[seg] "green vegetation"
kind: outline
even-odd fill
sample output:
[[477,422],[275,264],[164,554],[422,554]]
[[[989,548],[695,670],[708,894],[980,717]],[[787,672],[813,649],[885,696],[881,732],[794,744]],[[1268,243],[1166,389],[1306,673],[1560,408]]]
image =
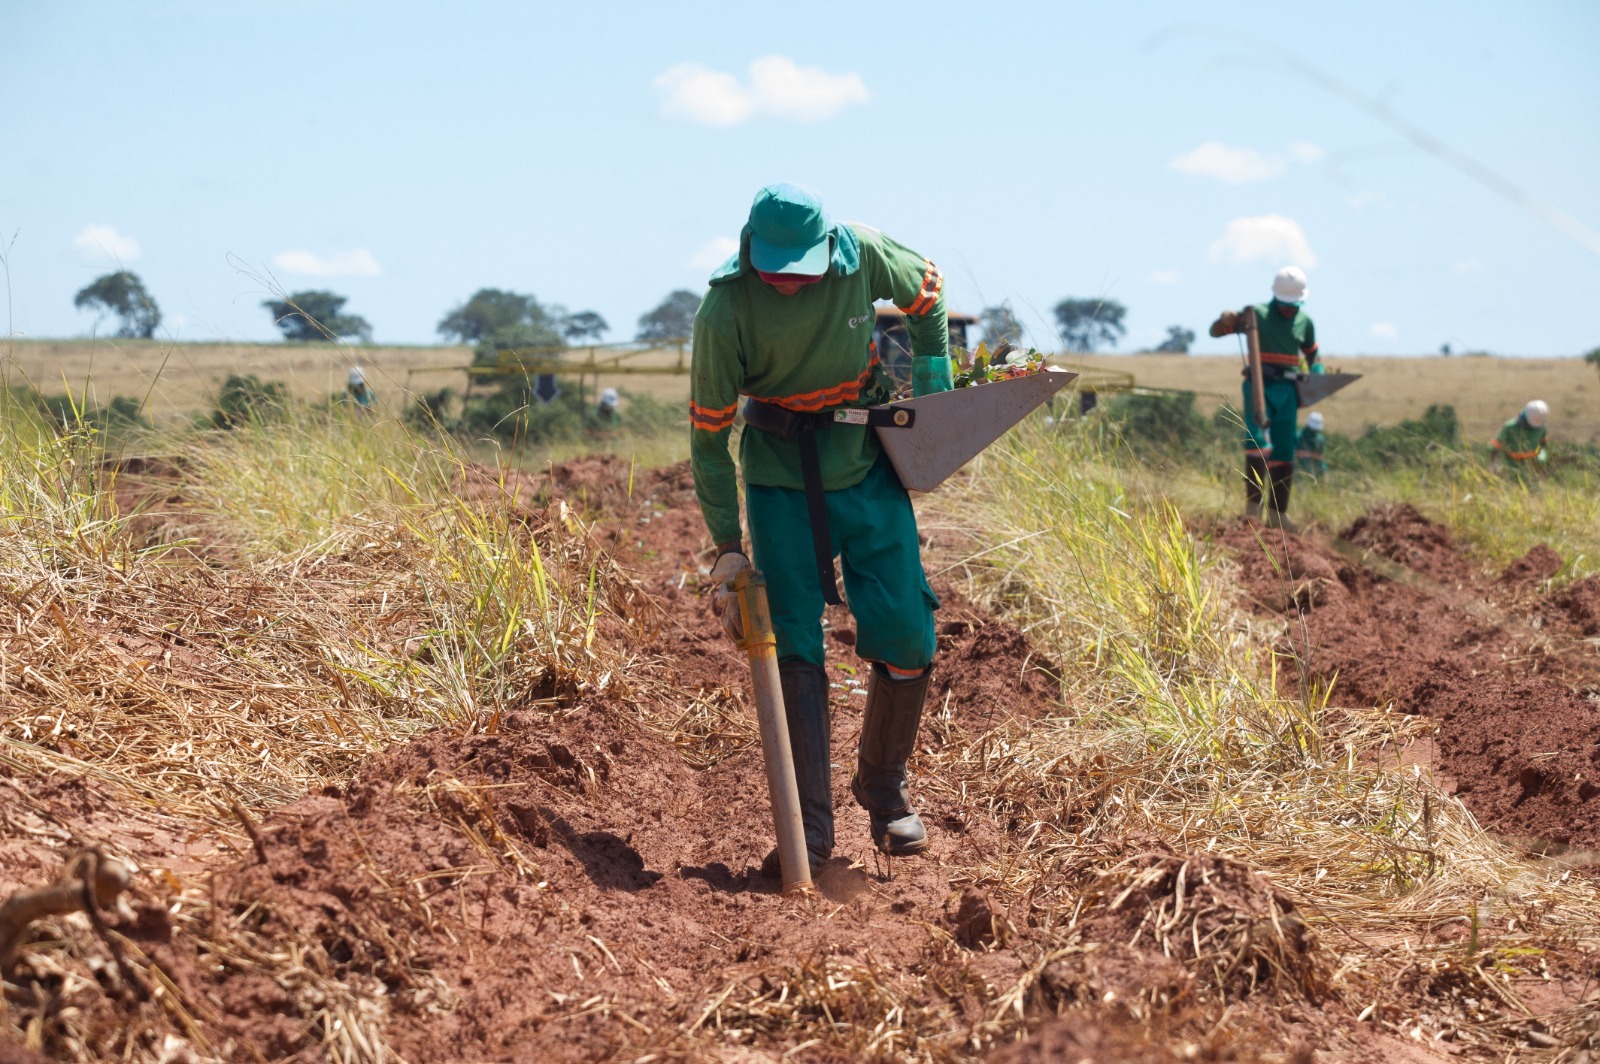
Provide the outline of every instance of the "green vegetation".
[[[1291,511],[1335,533],[1375,504],[1404,501],[1448,524],[1463,546],[1486,566],[1503,567],[1542,541],[1570,563],[1560,579],[1575,579],[1600,568],[1600,447],[1557,439],[1550,447],[1550,463],[1536,468],[1514,468],[1484,448],[1462,440],[1454,408],[1434,404],[1419,418],[1368,428],[1357,437],[1328,432],[1327,458],[1330,469],[1326,476],[1297,475]],[[1119,395],[1106,404],[1104,417],[1064,423],[1064,435],[1084,434],[1108,452],[1124,451],[1138,461],[1126,474],[1150,493],[1178,499],[1186,515],[1231,514],[1242,506],[1237,469],[1242,422],[1236,410],[1224,405],[1211,420],[1195,412],[1193,395],[1178,392]]]
[[123,270],[97,278],[77,293],[73,304],[80,309],[91,309],[102,315],[114,315],[120,322],[115,335],[120,338],[151,339],[162,320],[158,305],[145,288],[141,279],[131,271]]
[[371,326],[362,316],[342,312],[348,298],[326,290],[305,290],[285,296],[282,300],[265,300],[262,304],[272,315],[274,322],[282,332],[285,340],[292,342],[313,342],[326,339],[332,340],[349,339],[367,342],[371,337]]
[[1115,300],[1067,298],[1055,305],[1054,311],[1062,345],[1066,351],[1093,352],[1102,346],[1113,347],[1127,330],[1123,320],[1126,315],[1126,307]]

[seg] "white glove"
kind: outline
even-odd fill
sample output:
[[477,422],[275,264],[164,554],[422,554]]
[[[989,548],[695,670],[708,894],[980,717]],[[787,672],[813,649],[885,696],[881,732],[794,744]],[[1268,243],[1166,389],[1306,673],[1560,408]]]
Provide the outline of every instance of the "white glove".
[[718,557],[710,573],[711,578],[717,586],[713,598],[713,609],[718,614],[723,628],[736,643],[742,643],[744,638],[741,614],[737,593],[729,585],[739,574],[753,570],[751,563],[743,553],[729,550]]

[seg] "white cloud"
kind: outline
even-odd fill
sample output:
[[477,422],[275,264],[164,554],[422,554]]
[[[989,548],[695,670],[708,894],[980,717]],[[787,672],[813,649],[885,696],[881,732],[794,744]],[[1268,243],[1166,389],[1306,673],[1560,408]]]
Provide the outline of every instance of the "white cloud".
[[1475,256],[1459,259],[1452,263],[1452,271],[1457,274],[1470,274],[1484,272],[1487,268],[1487,263],[1482,259]]
[[91,260],[103,256],[118,264],[138,259],[142,253],[140,245],[134,238],[121,234],[114,227],[102,225],[88,225],[73,239],[71,244]]
[[1318,145],[1308,142],[1293,142],[1288,145],[1288,153],[1291,159],[1301,164],[1313,164],[1322,160],[1326,155],[1326,151]]
[[1293,264],[1308,268],[1316,267],[1318,260],[1299,224],[1292,219],[1281,215],[1264,215],[1236,218],[1227,223],[1223,235],[1208,246],[1209,261],[1240,264],[1267,261],[1278,265]]
[[664,116],[710,126],[734,126],[758,117],[771,117],[803,122],[827,120],[850,106],[866,102],[871,97],[859,73],[830,73],[818,67],[801,67],[785,56],[767,56],[750,63],[748,84],[733,75],[693,61],[674,65],[653,79]]
[[1393,324],[1385,322],[1375,322],[1369,328],[1369,334],[1376,338],[1393,341],[1398,338],[1398,332]]
[[1169,163],[1169,168],[1188,174],[1208,177],[1230,184],[1242,184],[1279,177],[1287,170],[1287,163],[1312,164],[1321,161],[1327,154],[1319,145],[1308,142],[1293,142],[1286,146],[1287,159],[1279,153],[1264,154],[1251,148],[1231,147],[1219,141],[1208,141],[1189,152],[1178,156]]
[[321,277],[376,276],[382,272],[371,252],[364,248],[359,248],[323,257],[309,251],[295,250],[280,252],[273,260],[278,269],[286,273]]
[[1246,183],[1276,177],[1284,172],[1284,163],[1280,158],[1264,156],[1253,149],[1229,147],[1218,141],[1208,141],[1192,151],[1174,158],[1169,164],[1170,168],[1189,174],[1210,177],[1229,184]]
[[724,236],[719,236],[708,241],[697,250],[687,262],[690,267],[700,270],[714,270],[720,266],[739,249],[740,243],[738,239]]
[[1158,284],[1174,284],[1182,281],[1183,276],[1180,271],[1173,269],[1161,269],[1150,274],[1148,280]]

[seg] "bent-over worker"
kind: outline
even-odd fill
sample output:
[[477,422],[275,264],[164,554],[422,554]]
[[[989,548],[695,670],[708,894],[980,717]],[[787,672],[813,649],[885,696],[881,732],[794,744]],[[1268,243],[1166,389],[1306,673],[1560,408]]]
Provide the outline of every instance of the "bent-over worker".
[[[831,223],[815,193],[790,184],[775,184],[757,193],[737,253],[715,272],[694,323],[690,411],[693,476],[702,511],[718,554],[711,576],[724,587],[718,597],[724,625],[738,639],[738,607],[725,583],[752,566],[742,544],[736,474],[728,440],[743,397],[746,426],[739,449],[754,560],[766,579],[809,860],[815,872],[834,850],[829,703],[821,621],[825,602],[838,602],[832,560],[838,555],[857,631],[856,652],[872,665],[851,794],[869,814],[871,836],[879,851],[895,856],[923,853],[928,844],[925,828],[910,802],[906,764],[915,746],[935,648],[933,613],[938,603],[925,578],[912,502],[883,452],[871,424],[833,423],[834,410],[886,403],[895,387],[874,346],[875,300],[892,300],[905,314],[913,352],[913,390],[918,396],[952,387],[942,274],[933,263],[869,226]],[[775,849],[762,866],[768,876],[780,871]]]
[[[1290,531],[1297,530],[1286,514],[1293,483],[1299,404],[1294,382],[1301,374],[1322,372],[1313,322],[1301,307],[1308,294],[1306,275],[1299,267],[1289,266],[1279,270],[1273,281],[1271,301],[1255,306],[1266,412],[1266,425],[1258,422],[1247,368],[1242,392],[1247,436],[1244,441],[1247,518],[1260,519],[1265,495],[1268,524]],[[1225,310],[1210,327],[1210,335],[1216,337],[1245,331],[1245,313]]]
[[373,391],[365,378],[364,370],[359,366],[352,366],[348,373],[347,384],[347,395],[363,412],[373,409],[375,398]]
[[1327,464],[1325,456],[1326,442],[1323,414],[1319,411],[1313,411],[1308,415],[1305,427],[1301,431],[1296,442],[1295,458],[1298,469],[1313,475],[1322,475],[1327,473]]
[[1544,401],[1535,399],[1528,402],[1518,415],[1504,423],[1490,444],[1492,449],[1516,466],[1532,461],[1543,463],[1547,461],[1546,447],[1548,407]]

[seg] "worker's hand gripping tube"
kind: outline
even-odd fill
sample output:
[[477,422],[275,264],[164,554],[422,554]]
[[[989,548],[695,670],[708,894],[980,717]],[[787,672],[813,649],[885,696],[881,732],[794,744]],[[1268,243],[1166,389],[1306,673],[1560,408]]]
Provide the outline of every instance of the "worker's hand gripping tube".
[[755,701],[785,894],[808,892],[813,889],[776,654],[776,645],[764,577],[757,571],[745,571],[735,576],[730,585],[737,595],[744,638],[740,644],[749,656]]

